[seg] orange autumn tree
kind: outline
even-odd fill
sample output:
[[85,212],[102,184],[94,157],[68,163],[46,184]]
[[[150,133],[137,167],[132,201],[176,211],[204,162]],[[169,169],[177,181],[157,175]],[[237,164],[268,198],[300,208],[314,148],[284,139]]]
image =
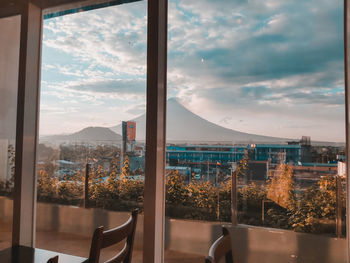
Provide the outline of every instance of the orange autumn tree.
[[267,198],[273,201],[282,207],[287,209],[291,209],[294,205],[295,198],[294,189],[295,191],[293,176],[293,172],[292,167],[286,164],[283,163],[279,164],[270,181],[267,187]]

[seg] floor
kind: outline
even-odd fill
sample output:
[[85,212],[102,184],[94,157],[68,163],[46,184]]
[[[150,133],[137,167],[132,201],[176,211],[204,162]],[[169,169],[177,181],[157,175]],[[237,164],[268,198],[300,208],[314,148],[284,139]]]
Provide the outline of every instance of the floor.
[[[82,236],[64,233],[37,231],[36,247],[59,252],[84,257],[88,257],[91,239]],[[169,250],[165,250],[165,263],[173,263],[177,262],[186,263],[204,263],[204,256],[197,255],[187,254]],[[0,250],[7,248],[11,245],[11,225],[0,222]],[[101,260],[107,259],[114,255],[119,247],[111,247],[104,250],[101,256]],[[133,263],[142,263],[142,250],[134,250],[132,260]]]

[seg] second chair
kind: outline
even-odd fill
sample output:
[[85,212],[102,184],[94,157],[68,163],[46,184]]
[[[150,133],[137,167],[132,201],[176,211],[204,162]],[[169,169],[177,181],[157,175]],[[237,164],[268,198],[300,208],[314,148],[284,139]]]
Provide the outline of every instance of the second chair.
[[222,229],[223,233],[223,235],[218,238],[212,245],[210,248],[209,252],[209,256],[206,258],[205,263],[217,263],[222,262],[223,259],[225,263],[233,263],[232,251],[232,247],[231,240],[229,232],[227,228],[223,227]]
[[125,245],[119,253],[115,256],[107,261],[105,263],[131,263],[132,252],[135,233],[137,221],[138,211],[139,210],[135,209],[130,217],[124,224],[116,228],[104,231],[104,227],[102,226],[97,228],[94,232],[91,245],[89,258],[87,262],[90,263],[98,263],[99,261],[101,249],[111,246],[120,242],[125,239],[126,239]]
[[58,263],[58,261],[59,257],[57,256],[51,258],[46,262],[49,263]]

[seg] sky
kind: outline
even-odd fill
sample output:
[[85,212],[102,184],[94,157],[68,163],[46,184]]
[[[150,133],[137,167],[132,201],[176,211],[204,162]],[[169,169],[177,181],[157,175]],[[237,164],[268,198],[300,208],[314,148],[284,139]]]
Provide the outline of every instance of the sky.
[[[306,134],[314,140],[345,141],[345,118],[343,48],[343,0],[299,0],[291,1],[269,0],[239,0],[235,1],[219,0],[169,0],[168,35],[168,97],[177,99],[190,110],[202,117],[221,126],[240,131],[277,137],[298,138]],[[40,134],[44,135],[76,132],[88,126],[114,126],[125,120],[133,119],[145,112],[146,83],[147,1],[131,3],[44,20],[42,67]]]

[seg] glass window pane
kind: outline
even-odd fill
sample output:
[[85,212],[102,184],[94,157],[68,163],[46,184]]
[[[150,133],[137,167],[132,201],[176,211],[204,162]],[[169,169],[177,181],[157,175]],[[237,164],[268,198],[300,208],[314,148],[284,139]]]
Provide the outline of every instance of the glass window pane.
[[12,16],[14,17],[2,18],[0,20],[0,92],[1,96],[0,109],[0,238],[0,250],[11,246],[12,234],[12,229],[13,197],[15,154],[16,125],[17,103],[18,79],[20,32],[20,16]]
[[[143,235],[142,221],[145,154],[145,120],[144,116],[146,99],[146,36],[147,20],[146,15],[147,5],[146,1],[141,1],[45,19],[44,21],[40,115],[40,133],[37,169],[38,180],[37,243],[38,247],[88,258],[91,239],[94,229],[101,225],[108,229],[118,226],[125,222],[133,209],[138,208],[141,213],[139,217],[135,240],[133,260],[141,263]],[[112,258],[121,246],[106,249],[101,256],[103,259]],[[48,232],[53,235],[48,239]]]
[[[341,250],[328,250],[342,258],[345,253],[345,130],[343,28],[343,2],[338,0],[321,2],[309,1],[211,1],[169,0],[168,68],[167,173],[166,215],[171,218],[167,232],[168,250],[189,251],[205,255],[209,246],[220,232],[215,226],[216,222],[231,222],[231,181],[237,180],[237,221],[256,233],[266,230],[266,241],[270,238],[265,227],[274,228],[284,234],[291,245],[299,246],[313,234],[324,235]],[[312,256],[312,250],[307,248],[303,251],[297,249],[293,252],[280,252],[286,256]],[[263,241],[249,254],[256,255],[265,249]],[[256,246],[254,242],[244,236],[247,248]],[[298,242],[296,232],[304,233]],[[312,260],[317,260],[320,255],[314,255]],[[325,251],[330,248],[320,244]]]

